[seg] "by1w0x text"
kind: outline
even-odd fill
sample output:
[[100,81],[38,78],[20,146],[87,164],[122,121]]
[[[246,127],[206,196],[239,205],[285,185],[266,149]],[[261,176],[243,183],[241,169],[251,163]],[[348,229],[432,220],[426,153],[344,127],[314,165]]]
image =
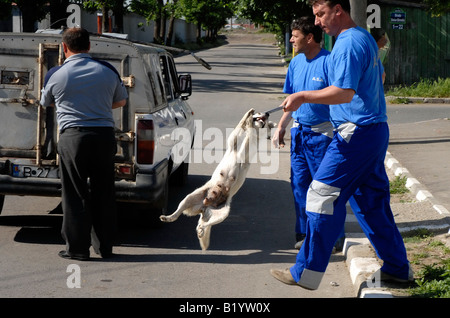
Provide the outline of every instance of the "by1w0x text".
[[217,305],[193,304],[188,302],[185,304],[180,305],[179,312],[186,313],[203,313],[209,316],[214,311],[218,312],[229,313],[270,313],[270,303],[258,302],[249,302],[251,303],[243,302],[236,302],[230,303],[226,302],[221,305]]

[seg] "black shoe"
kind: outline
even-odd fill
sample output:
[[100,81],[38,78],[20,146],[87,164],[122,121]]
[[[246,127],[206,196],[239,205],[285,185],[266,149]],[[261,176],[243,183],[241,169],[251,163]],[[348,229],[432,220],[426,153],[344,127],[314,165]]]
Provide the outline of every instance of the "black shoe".
[[89,255],[79,254],[69,254],[67,251],[63,250],[58,253],[58,257],[59,256],[66,259],[71,259],[75,260],[84,261],[89,260]]
[[113,251],[102,251],[98,248],[96,246],[92,245],[95,253],[100,256],[100,257],[105,259],[106,258],[110,258],[114,256],[115,255],[111,252]]
[[294,247],[295,249],[300,250],[301,247],[306,237],[306,236],[307,235],[303,234],[296,233],[296,243]]
[[98,254],[102,257],[101,258],[105,259],[114,257],[114,254],[111,252],[107,253],[102,253]]
[[337,252],[342,252],[343,250],[344,245],[345,241],[345,236],[340,238],[336,241],[336,242],[333,248],[332,254],[339,253]]

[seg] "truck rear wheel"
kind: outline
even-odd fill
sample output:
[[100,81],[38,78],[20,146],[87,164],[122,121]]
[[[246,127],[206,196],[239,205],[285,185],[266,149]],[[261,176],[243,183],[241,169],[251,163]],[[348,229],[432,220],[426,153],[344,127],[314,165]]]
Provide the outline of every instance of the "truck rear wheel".
[[176,171],[174,171],[170,177],[170,184],[176,186],[182,186],[186,185],[188,176],[189,164],[188,162],[183,162],[178,168]]
[[127,219],[132,219],[136,221],[141,226],[145,228],[160,228],[163,224],[159,217],[163,214],[167,214],[167,210],[169,198],[169,181],[167,177],[164,187],[163,192],[156,202],[150,203],[125,203],[119,204],[119,210],[123,217]]
[[5,195],[1,195],[0,193],[0,215],[1,213],[3,208],[5,197]]

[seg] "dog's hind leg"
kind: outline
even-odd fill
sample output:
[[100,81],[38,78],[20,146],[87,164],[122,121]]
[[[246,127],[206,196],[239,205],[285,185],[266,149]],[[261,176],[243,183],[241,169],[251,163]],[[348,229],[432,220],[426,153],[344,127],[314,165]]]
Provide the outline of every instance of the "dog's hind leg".
[[218,209],[213,209],[209,208],[205,211],[204,215],[200,218],[197,227],[197,236],[200,238],[204,236],[205,234],[205,229],[212,226],[220,223],[228,217],[230,210],[230,201],[226,201],[228,202],[222,208]]
[[237,150],[237,144],[239,139],[247,128],[252,127],[253,119],[254,109],[250,109],[242,118],[240,121],[229,136],[227,140],[227,149],[230,150]]
[[170,215],[161,215],[160,220],[164,222],[172,222],[176,221],[183,212],[187,215],[191,216],[195,215],[199,213],[201,208],[209,186],[205,185],[197,189],[190,194],[185,197],[180,203],[176,211]]

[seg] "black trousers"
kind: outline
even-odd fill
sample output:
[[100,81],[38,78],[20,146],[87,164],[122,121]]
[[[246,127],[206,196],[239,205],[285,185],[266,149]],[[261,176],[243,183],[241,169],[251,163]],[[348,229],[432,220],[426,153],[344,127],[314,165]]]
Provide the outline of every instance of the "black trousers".
[[115,140],[113,128],[80,127],[66,129],[62,132],[58,144],[58,152],[60,156],[60,174],[62,185],[62,202],[63,214],[62,235],[66,243],[66,249],[69,254],[81,254],[89,256],[90,243],[98,254],[104,255],[112,253],[113,243],[117,225],[117,213],[115,204],[114,181],[114,156],[117,150],[117,145]]

